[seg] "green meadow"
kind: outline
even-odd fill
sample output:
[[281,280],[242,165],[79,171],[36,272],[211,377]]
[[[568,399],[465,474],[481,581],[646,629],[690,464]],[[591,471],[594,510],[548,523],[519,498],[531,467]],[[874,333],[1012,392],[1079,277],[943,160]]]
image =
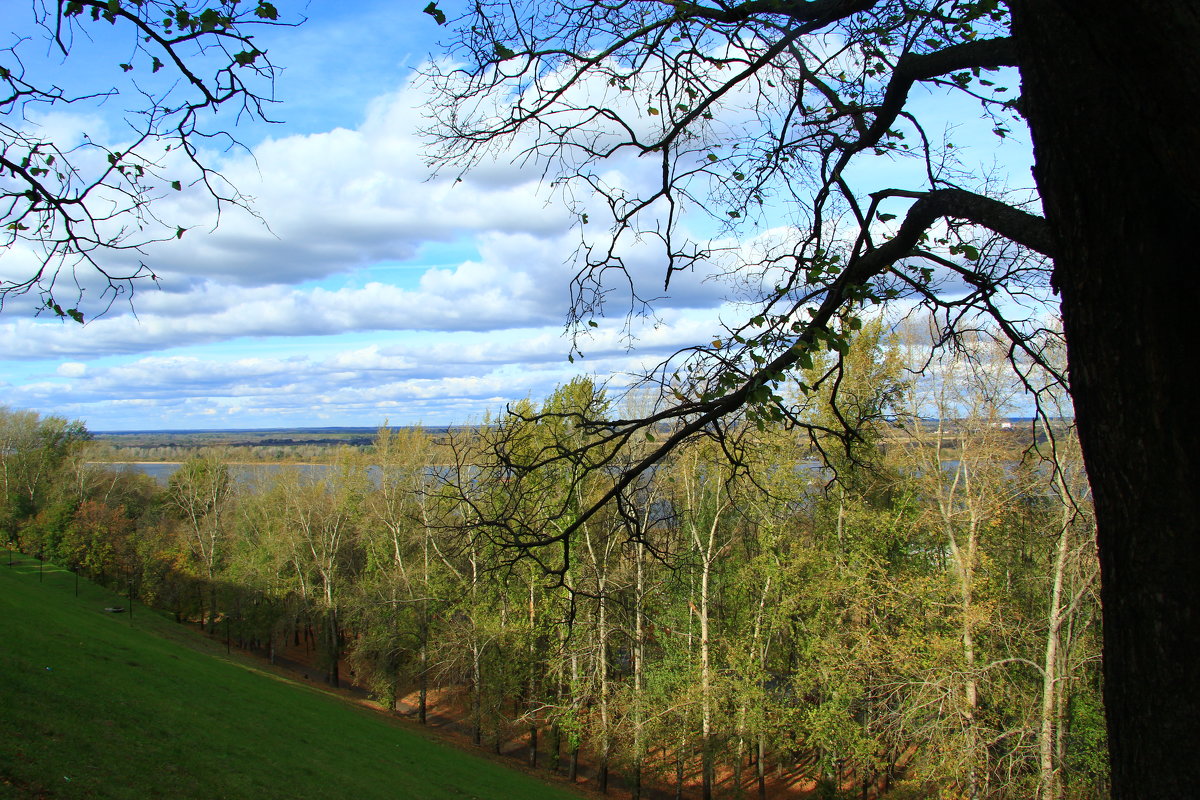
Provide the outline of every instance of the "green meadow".
[[0,797],[103,798],[470,798],[567,798],[579,795],[430,738],[389,717],[273,675],[135,603],[133,614],[106,612],[106,607],[128,607],[125,598],[80,579],[65,571],[47,564],[41,577],[37,561],[15,555],[10,568],[6,551],[0,551]]

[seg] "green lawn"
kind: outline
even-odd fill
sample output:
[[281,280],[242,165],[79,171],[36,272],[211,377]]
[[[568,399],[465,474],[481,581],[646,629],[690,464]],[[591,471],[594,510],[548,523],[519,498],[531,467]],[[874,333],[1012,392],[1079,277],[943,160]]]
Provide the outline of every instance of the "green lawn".
[[0,797],[111,798],[371,798],[571,798],[579,795],[426,737],[378,714],[255,668],[251,662],[227,658],[220,648],[136,604],[134,615],[105,613],[106,606],[125,606],[125,599],[80,579],[77,599],[74,575],[48,566],[39,582],[37,562],[22,558],[10,569],[6,551],[0,550]]

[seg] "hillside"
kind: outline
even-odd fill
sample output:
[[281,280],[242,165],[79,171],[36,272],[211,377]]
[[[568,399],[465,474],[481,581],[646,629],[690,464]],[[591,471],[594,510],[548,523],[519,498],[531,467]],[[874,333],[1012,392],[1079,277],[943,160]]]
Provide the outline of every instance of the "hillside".
[[567,798],[577,796],[474,755],[431,740],[386,717],[266,673],[249,663],[229,658],[213,644],[135,604],[133,616],[104,610],[127,605],[125,599],[80,579],[77,598],[75,576],[47,565],[40,581],[37,561],[16,556],[10,568],[6,553],[0,557],[0,759],[0,797],[105,798],[399,798]]

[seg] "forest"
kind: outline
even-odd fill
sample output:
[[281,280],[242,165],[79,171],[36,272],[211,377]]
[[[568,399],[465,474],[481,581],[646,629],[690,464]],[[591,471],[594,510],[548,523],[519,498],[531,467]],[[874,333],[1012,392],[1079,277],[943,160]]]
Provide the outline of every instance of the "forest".
[[[412,695],[421,723],[443,702],[463,710],[476,744],[489,749],[521,736],[531,766],[576,775],[582,761],[593,766],[594,787],[607,792],[610,770],[639,798],[650,784],[709,797],[765,796],[772,771],[802,766],[817,797],[1088,798],[1108,796],[1095,521],[1067,401],[1030,424],[1010,422],[1021,398],[991,337],[932,352],[869,321],[847,353],[821,356],[793,379],[806,424],[743,417],[677,449],[579,525],[579,517],[665,429],[618,448],[594,421],[617,417],[640,398],[615,399],[584,376],[470,426],[438,431],[382,426],[368,448],[341,447],[323,472],[277,469],[257,479],[234,479],[221,451],[197,452],[162,487],[146,476],[96,461],[85,425],[32,411],[0,409],[0,533],[11,547],[129,591],[144,602],[270,655],[289,642],[309,642],[329,684],[352,679],[388,707]],[[837,384],[837,412],[821,401]]]

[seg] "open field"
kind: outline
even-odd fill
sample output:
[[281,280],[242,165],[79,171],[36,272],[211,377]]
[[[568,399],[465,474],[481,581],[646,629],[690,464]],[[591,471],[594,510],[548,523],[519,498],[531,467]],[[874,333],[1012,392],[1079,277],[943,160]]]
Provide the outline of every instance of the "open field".
[[566,798],[579,796],[472,754],[435,742],[391,719],[266,672],[135,603],[133,612],[109,613],[105,608],[128,607],[126,599],[80,579],[75,597],[75,576],[47,564],[40,580],[37,561],[16,555],[10,568],[7,551],[0,551],[0,790],[0,797],[97,798],[341,798]]

